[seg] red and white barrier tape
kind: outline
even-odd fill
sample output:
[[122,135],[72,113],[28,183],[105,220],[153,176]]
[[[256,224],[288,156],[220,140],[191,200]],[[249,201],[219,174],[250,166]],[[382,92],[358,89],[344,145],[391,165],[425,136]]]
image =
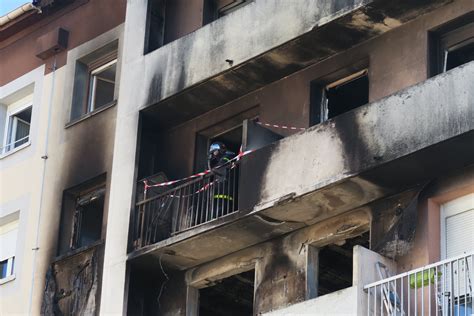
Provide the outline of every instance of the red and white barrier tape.
[[255,122],[258,124],[264,126],[276,128],[292,130],[306,130],[306,128],[297,127],[282,125],[273,124],[265,123],[258,121]]
[[[181,179],[164,182],[155,184],[150,184],[149,185],[148,180],[143,180],[144,186],[144,193],[146,193],[149,188],[156,187],[163,187],[172,185],[183,181],[188,180],[199,177],[204,176],[211,173],[212,169],[209,169],[204,171]],[[223,167],[236,161],[239,161],[243,156],[247,155],[252,152],[253,152],[253,150],[249,150],[244,152],[240,151],[238,155],[235,157],[226,162],[225,164],[221,165],[213,169],[218,169]]]

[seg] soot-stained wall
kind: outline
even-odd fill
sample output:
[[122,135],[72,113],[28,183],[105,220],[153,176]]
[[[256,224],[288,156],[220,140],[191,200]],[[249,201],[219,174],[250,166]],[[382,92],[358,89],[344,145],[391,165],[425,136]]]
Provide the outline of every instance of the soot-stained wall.
[[[300,127],[308,127],[310,120],[310,89],[312,81],[323,82],[341,70],[359,65],[368,66],[369,76],[369,101],[373,102],[407,87],[427,79],[429,62],[428,55],[428,31],[465,13],[472,5],[470,1],[461,0],[440,8],[409,23],[362,44],[275,82],[194,119],[164,132],[158,132],[147,139],[152,139],[149,144],[157,146],[153,172],[164,171],[172,178],[189,175],[193,171],[196,134],[201,131],[252,107],[258,106],[259,119],[263,122]],[[273,129],[276,132],[286,136],[295,132]],[[152,117],[149,124],[153,125]]]

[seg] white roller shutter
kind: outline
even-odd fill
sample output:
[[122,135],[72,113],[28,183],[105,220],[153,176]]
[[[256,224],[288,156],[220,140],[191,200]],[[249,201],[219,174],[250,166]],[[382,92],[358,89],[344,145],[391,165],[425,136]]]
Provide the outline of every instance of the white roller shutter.
[[17,242],[18,232],[18,223],[19,225],[18,219],[14,221],[1,226],[0,227],[0,261],[2,261],[15,256]]
[[443,259],[454,257],[470,251],[474,251],[474,193],[472,193],[444,204],[441,208],[441,249]]

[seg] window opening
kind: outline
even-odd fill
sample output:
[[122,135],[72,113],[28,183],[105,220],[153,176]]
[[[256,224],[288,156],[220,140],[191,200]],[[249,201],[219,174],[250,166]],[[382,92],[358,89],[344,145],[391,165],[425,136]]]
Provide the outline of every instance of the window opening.
[[10,258],[0,261],[0,279],[3,279],[8,277],[14,274],[14,258],[16,257],[10,257]]
[[3,148],[5,153],[24,144],[29,141],[30,129],[31,121],[32,107],[30,106],[22,110],[11,115],[8,120],[8,128],[6,144]]
[[216,0],[217,8],[217,13],[218,17],[221,17],[229,14],[254,1],[252,0]]
[[199,316],[232,316],[237,316],[253,315],[253,303],[255,274],[255,270],[251,270],[217,281],[215,285],[205,288],[199,290]]
[[324,119],[329,119],[359,107],[368,103],[369,99],[369,83],[367,70],[364,70],[330,84],[326,86],[323,92],[322,109]]
[[448,71],[459,66],[474,60],[474,38],[472,38],[468,41],[466,41],[455,47],[449,49],[445,51],[444,65],[443,66],[444,71]]
[[105,188],[100,188],[90,193],[77,197],[76,206],[74,217],[73,231],[71,243],[71,249],[75,249],[89,245],[101,239],[102,225],[105,192]]
[[360,245],[369,249],[369,233],[367,232],[354,238],[345,240],[342,245],[332,244],[319,249],[318,258],[319,269],[317,294],[320,296],[335,292],[352,286],[353,270],[353,246]]
[[233,12],[254,1],[255,0],[205,0],[204,5],[204,11],[203,9],[204,14],[203,19],[204,25],[209,23]]

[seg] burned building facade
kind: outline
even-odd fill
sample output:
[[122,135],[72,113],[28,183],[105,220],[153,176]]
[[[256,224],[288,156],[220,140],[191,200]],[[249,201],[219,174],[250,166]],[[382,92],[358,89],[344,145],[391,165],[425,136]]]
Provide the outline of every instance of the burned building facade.
[[[38,149],[37,178],[30,188],[38,204],[28,212],[42,221],[24,224],[39,230],[34,253],[40,263],[31,274],[35,291],[31,305],[33,313],[54,314],[153,315],[461,315],[473,313],[474,261],[474,3],[470,0],[391,1],[379,0],[343,0],[339,1],[287,0],[220,1],[214,0],[131,0],[118,4],[103,0],[83,1],[54,1],[59,9],[93,15],[102,29],[90,25],[90,37],[74,40],[73,19],[57,20],[55,31],[37,37],[38,56],[46,55],[41,97],[45,104],[37,123]],[[208,148],[214,142],[224,143],[236,156],[223,166],[209,171]],[[11,86],[26,69],[2,77],[1,103],[7,109],[16,101]],[[6,161],[34,147],[34,141],[27,149],[2,156],[2,192],[9,182],[28,178],[12,175],[14,164]],[[8,185],[0,203],[12,211],[19,186]],[[12,213],[2,211],[0,237],[14,230]],[[4,44],[2,60],[18,58],[12,45]],[[18,284],[18,277],[0,285],[1,292]],[[29,113],[6,111],[24,122]],[[31,254],[29,243],[21,242],[15,247]],[[7,128],[7,137],[22,141]],[[44,188],[36,192],[34,183],[44,183]],[[54,48],[48,46],[51,37],[58,43]],[[30,53],[31,64],[41,61]],[[12,305],[4,312],[18,312]]]

